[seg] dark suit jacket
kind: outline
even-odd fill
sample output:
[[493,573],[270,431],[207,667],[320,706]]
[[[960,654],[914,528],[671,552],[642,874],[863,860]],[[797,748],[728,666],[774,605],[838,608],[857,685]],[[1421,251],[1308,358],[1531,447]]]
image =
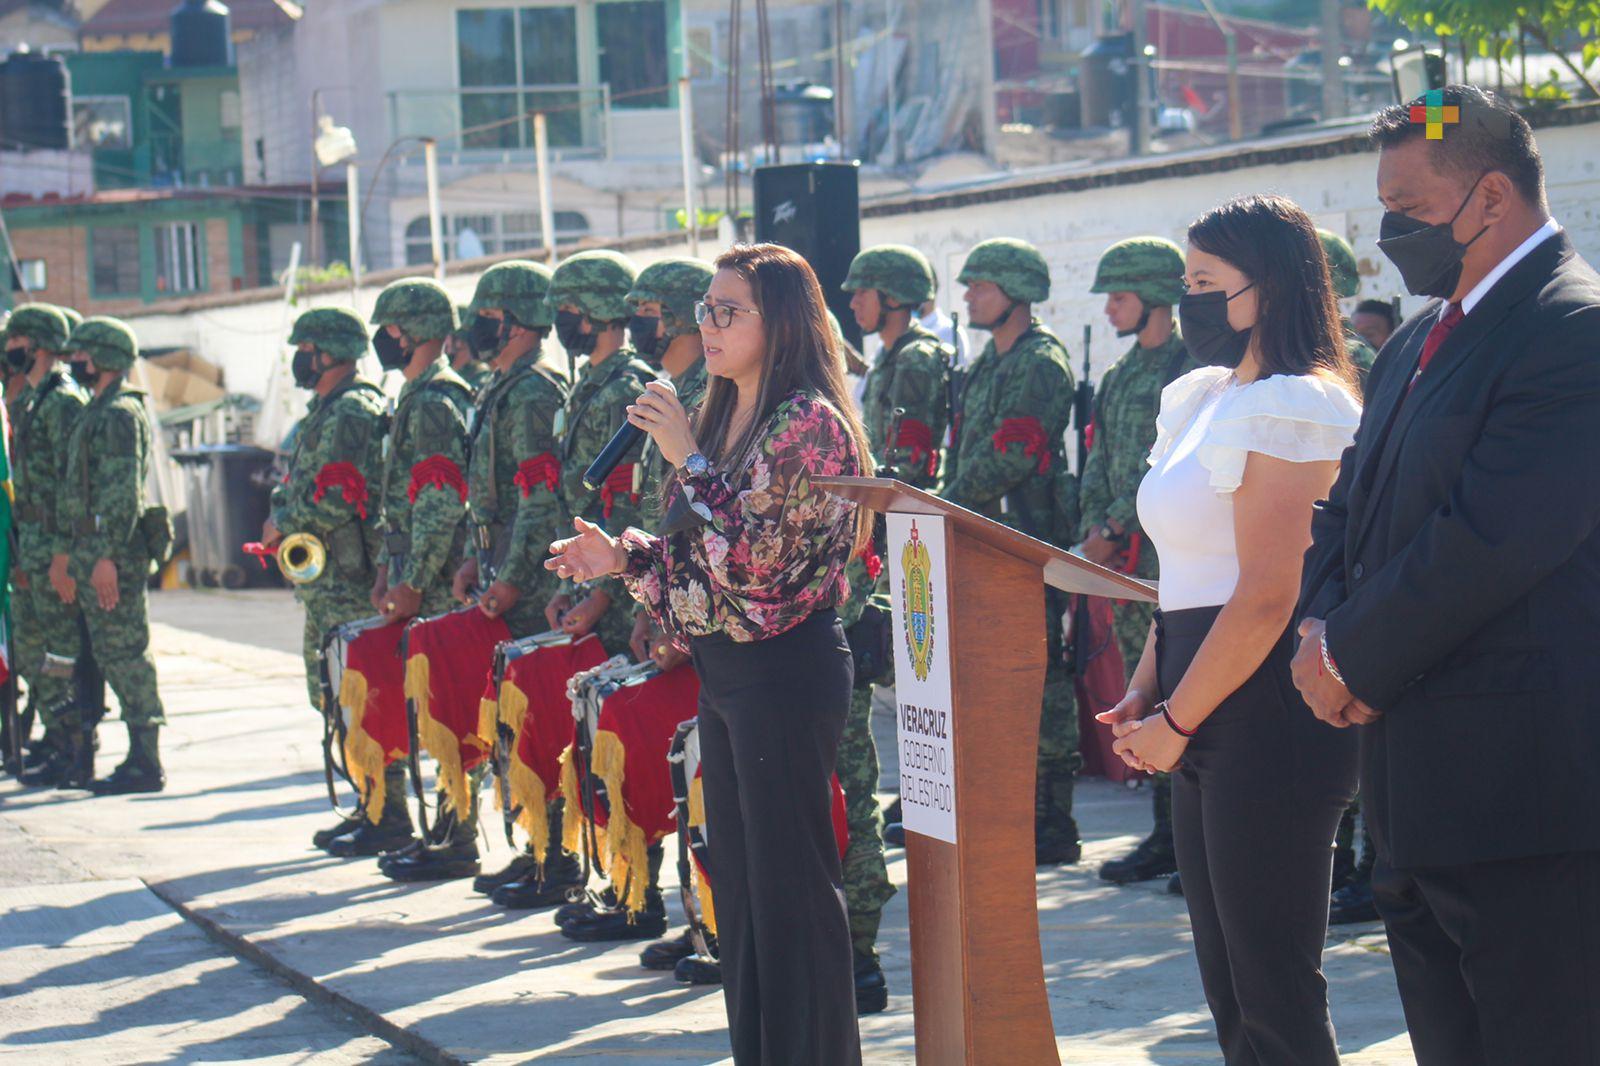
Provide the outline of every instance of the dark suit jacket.
[[1352,693],[1384,713],[1376,725],[1362,727],[1362,803],[1380,853],[1396,868],[1449,865],[1600,848],[1600,279],[1560,233],[1544,241],[1497,282],[1448,337],[1408,398],[1404,394],[1440,305],[1436,302],[1404,324],[1386,344],[1370,377],[1363,419],[1328,500],[1317,505],[1305,571],[1301,615],[1326,619],[1328,645]]

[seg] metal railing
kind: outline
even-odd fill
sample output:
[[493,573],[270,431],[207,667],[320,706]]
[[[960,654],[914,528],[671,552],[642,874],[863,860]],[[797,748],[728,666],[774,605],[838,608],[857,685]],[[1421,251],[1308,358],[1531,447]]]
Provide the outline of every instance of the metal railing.
[[435,139],[445,153],[478,153],[493,154],[534,149],[533,113],[546,113],[550,149],[555,156],[609,157],[611,137],[611,99],[608,85],[561,84],[532,86],[498,86],[451,89],[394,90],[388,93],[392,138],[418,137]]

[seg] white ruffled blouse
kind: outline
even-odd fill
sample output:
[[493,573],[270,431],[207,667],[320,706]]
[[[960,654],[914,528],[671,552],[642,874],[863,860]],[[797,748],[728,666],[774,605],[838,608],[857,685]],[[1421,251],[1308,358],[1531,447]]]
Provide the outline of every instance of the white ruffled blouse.
[[1232,494],[1241,485],[1249,452],[1293,462],[1338,460],[1352,441],[1361,416],[1361,404],[1347,388],[1320,376],[1276,375],[1241,385],[1228,368],[1202,367],[1174,381],[1163,389],[1157,421],[1157,438],[1148,459],[1151,467],[1141,484],[1137,500],[1140,523],[1160,558],[1159,601],[1163,611],[1223,605],[1232,595],[1239,577]]

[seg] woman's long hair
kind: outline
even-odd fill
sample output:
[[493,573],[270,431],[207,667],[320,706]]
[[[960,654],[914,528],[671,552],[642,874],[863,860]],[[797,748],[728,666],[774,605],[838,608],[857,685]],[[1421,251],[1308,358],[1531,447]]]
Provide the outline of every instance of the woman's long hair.
[[1263,376],[1316,374],[1337,380],[1359,395],[1356,370],[1348,355],[1326,256],[1312,221],[1294,201],[1278,195],[1251,195],[1231,199],[1201,216],[1188,228],[1189,245],[1229,262],[1255,284],[1259,311],[1254,329]]
[[[716,464],[747,455],[757,444],[778,404],[798,390],[821,396],[838,412],[853,443],[861,473],[870,475],[870,448],[846,382],[844,360],[834,338],[820,284],[808,263],[793,250],[775,243],[737,244],[715,260],[715,268],[735,271],[748,282],[765,331],[765,346],[756,408],[750,421],[736,439],[728,439],[738,397],[737,385],[727,378],[711,377],[705,399],[693,423],[694,434],[706,456]],[[873,516],[866,507],[857,507],[856,550],[861,550],[870,540]]]

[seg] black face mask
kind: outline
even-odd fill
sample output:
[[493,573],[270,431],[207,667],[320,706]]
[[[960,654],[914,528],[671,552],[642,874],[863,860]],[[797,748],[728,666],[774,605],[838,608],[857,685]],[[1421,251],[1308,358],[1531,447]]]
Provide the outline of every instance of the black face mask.
[[375,331],[372,341],[374,350],[381,366],[385,370],[401,370],[409,361],[410,353],[400,338],[390,335],[386,326],[382,326]]
[[558,310],[555,317],[555,328],[558,339],[565,350],[574,357],[588,354],[593,350],[597,337],[595,333],[583,333],[581,328],[586,316],[580,312]]
[[71,361],[70,366],[72,376],[78,383],[87,387],[93,387],[99,375],[97,371],[89,360]]
[[297,387],[309,390],[316,387],[325,371],[317,366],[319,354],[316,350],[298,350],[294,352],[291,362],[291,374]]
[[660,316],[633,315],[628,319],[627,328],[630,343],[635,350],[648,361],[654,364],[658,363],[668,343],[668,338],[664,335],[657,337],[657,330],[661,320]]
[[6,348],[5,358],[6,366],[13,371],[26,372],[31,369],[32,361],[31,353],[25,344]]
[[1251,329],[1236,330],[1228,323],[1228,304],[1233,299],[1254,287],[1253,282],[1230,295],[1218,290],[1182,295],[1178,306],[1182,338],[1191,356],[1201,364],[1232,369],[1239,366],[1248,348]]
[[1413,295],[1446,299],[1454,293],[1462,272],[1462,261],[1470,245],[1486,232],[1487,225],[1464,244],[1454,238],[1453,225],[1471,198],[1482,179],[1480,174],[1448,223],[1432,224],[1396,212],[1386,211],[1382,217],[1378,247],[1397,268],[1408,291]]
[[485,359],[492,359],[498,355],[505,342],[509,337],[509,330],[502,327],[506,319],[498,320],[480,313],[474,319],[467,331],[466,337],[476,356]]

